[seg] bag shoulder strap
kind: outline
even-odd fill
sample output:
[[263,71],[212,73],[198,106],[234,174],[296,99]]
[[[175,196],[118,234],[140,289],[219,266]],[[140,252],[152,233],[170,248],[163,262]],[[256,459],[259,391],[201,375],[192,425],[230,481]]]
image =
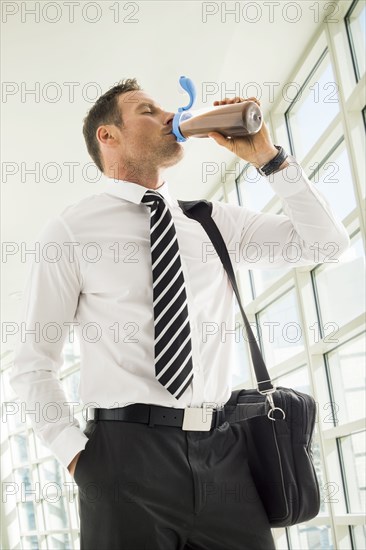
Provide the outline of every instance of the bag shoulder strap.
[[203,199],[194,201],[184,201],[178,200],[178,203],[186,216],[197,221],[202,225],[209,237],[221,261],[230,281],[237,299],[247,333],[251,355],[259,390],[262,391],[273,389],[269,374],[259,347],[243,308],[235,275],[229,254],[223,238],[215,222],[212,217],[212,203]]

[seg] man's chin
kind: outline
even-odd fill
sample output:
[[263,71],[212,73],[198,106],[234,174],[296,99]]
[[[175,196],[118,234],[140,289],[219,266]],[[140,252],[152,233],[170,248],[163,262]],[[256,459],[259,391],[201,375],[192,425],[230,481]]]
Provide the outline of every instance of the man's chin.
[[167,167],[172,166],[176,164],[182,160],[184,156],[184,149],[181,143],[177,142],[173,145],[175,145],[174,150],[173,148],[166,152],[163,159],[162,160],[162,166]]

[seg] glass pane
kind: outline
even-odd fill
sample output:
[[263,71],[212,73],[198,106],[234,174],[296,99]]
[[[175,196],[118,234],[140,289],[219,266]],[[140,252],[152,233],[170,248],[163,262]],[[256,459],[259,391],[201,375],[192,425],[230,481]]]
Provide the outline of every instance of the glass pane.
[[331,529],[330,525],[318,526],[306,526],[306,524],[299,524],[289,528],[291,544],[291,547],[295,549],[320,550],[334,550],[331,533]]
[[50,457],[52,453],[51,454],[51,450],[42,443],[39,437],[35,436],[36,450],[36,454],[37,458]]
[[294,389],[303,393],[312,394],[309,381],[308,370],[306,366],[303,366],[280,376],[272,378],[272,380],[276,386],[282,386]]
[[25,467],[27,468],[17,468],[14,472],[14,480],[18,487],[22,487],[23,490],[24,488],[24,493],[27,494],[27,493],[31,494],[32,489],[34,489],[34,486],[32,486],[31,471],[29,467]]
[[[326,334],[335,333],[328,338],[336,340],[336,333],[337,329],[358,316],[364,313],[365,295],[365,258],[360,235],[352,241],[351,247],[342,255],[342,261],[333,263],[329,263],[323,264],[314,270],[316,288],[317,290],[320,309],[320,315],[322,322],[322,328]],[[329,323],[328,330],[326,325]]]
[[289,267],[291,268],[287,268],[268,270],[253,270],[252,274],[254,278],[255,292],[256,296],[260,295],[266,289],[277,280],[288,272],[293,268]]
[[287,538],[287,533],[285,529],[281,530],[283,531],[279,531],[280,534],[276,536],[276,550],[289,550],[290,547],[289,546]]
[[267,179],[259,174],[253,165],[247,165],[244,169],[240,177],[239,184],[241,200],[244,206],[253,210],[261,211],[263,208],[271,199],[275,194]]
[[36,530],[36,523],[35,514],[34,503],[30,501],[22,502],[18,504],[19,519],[22,531],[29,530]]
[[65,533],[61,533],[57,534],[53,534],[52,536],[48,536],[47,538],[47,542],[48,544],[47,548],[51,549],[61,549],[63,550],[68,549],[72,549],[71,540],[69,534]]
[[16,434],[11,437],[11,444],[14,462],[15,464],[29,462],[29,454],[27,442],[27,438],[25,434]]
[[301,325],[299,319],[295,290],[293,289],[261,311],[257,316],[263,349],[265,359],[269,366],[277,364],[304,350]]
[[363,333],[361,336],[353,339],[331,352],[327,354],[331,382],[336,408],[334,415],[335,424],[341,424],[364,417],[366,408],[365,407],[365,336]]
[[304,158],[332,121],[340,111],[338,93],[338,87],[333,72],[329,57],[329,53],[327,53],[307,84],[298,100],[293,103],[287,113],[287,119],[289,123],[294,145],[294,154],[298,161]]
[[366,449],[366,432],[360,432],[344,437],[340,438],[342,458],[343,458],[346,487],[349,503],[349,508],[348,512],[355,513],[366,513],[365,501],[366,465],[365,457]]
[[[80,524],[80,518],[78,510],[78,488],[75,482],[72,489],[67,489],[66,495],[67,493],[67,501],[70,503],[69,508],[70,519],[69,522],[69,528],[74,530],[79,530]],[[77,548],[76,544],[74,548]],[[75,537],[75,531],[74,532]]]
[[347,24],[350,35],[351,46],[352,52],[357,70],[357,79],[359,80],[363,75],[365,71],[365,54],[366,32],[366,5],[364,1],[358,1],[355,5],[355,7],[350,15],[347,19]]
[[63,486],[63,480],[61,470],[61,466],[59,462],[55,459],[52,458],[43,462],[38,465],[39,472],[39,476],[41,487],[43,487],[47,484],[52,484],[49,486],[54,486],[55,490],[62,490]]
[[364,549],[366,545],[365,543],[366,539],[366,526],[362,525],[357,525],[359,526],[351,526],[352,534],[353,534],[354,546],[355,550],[364,550]]
[[48,499],[43,501],[45,519],[46,529],[56,530],[59,529],[64,529],[68,527],[67,518],[64,499],[59,496],[55,495],[54,498],[48,497]]
[[[321,169],[313,174],[310,179],[313,181],[316,187],[327,199],[335,215],[340,219],[345,218],[356,206],[356,201],[352,181],[352,176],[347,152],[344,141],[342,142],[321,168]],[[316,164],[310,168],[317,169]]]
[[39,548],[37,536],[25,536],[27,537],[22,537],[21,542],[22,540],[22,549],[25,550],[38,550]]

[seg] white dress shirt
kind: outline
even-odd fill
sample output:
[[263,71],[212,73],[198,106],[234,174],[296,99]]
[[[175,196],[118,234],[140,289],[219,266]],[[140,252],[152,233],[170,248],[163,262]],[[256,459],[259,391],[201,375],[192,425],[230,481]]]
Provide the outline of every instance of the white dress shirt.
[[[140,203],[147,188],[132,182],[109,179],[103,175],[101,191],[65,208],[58,217],[49,220],[39,237],[41,256],[32,264],[24,293],[21,320],[26,330],[36,329],[35,334],[27,334],[18,339],[10,381],[13,388],[28,410],[38,407],[41,413],[36,421],[30,416],[35,432],[66,468],[76,454],[84,448],[88,440],[82,431],[59,379],[59,370],[63,362],[63,345],[73,325],[80,343],[80,397],[83,405],[111,408],[138,402],[173,407],[202,407],[204,403],[224,404],[231,395],[231,367],[234,363],[235,337],[222,338],[221,329],[230,330],[235,328],[235,297],[222,265],[201,225],[185,216],[170,192],[166,180],[158,190],[166,200],[175,224],[186,286],[192,339],[193,382],[178,401],[154,377],[154,337],[149,207]],[[335,218],[327,201],[308,179],[294,157],[289,156],[290,167],[267,178],[274,191],[282,199],[284,216],[252,211],[242,206],[213,202],[213,216],[231,253],[234,268],[251,268],[291,267],[322,262],[330,252],[327,243],[336,243],[333,258],[338,257],[349,245],[349,238],[343,224]],[[207,334],[206,327],[215,323],[220,329],[214,334]],[[288,261],[295,256],[299,257],[295,263]],[[287,243],[294,243],[290,251]]]

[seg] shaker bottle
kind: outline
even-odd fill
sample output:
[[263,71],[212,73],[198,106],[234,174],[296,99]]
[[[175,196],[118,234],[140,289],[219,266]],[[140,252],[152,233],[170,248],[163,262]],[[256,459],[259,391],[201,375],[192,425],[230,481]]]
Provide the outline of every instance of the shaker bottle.
[[214,131],[218,132],[227,137],[242,137],[252,135],[256,133],[261,129],[263,122],[263,118],[262,113],[258,105],[253,101],[248,100],[244,102],[211,107],[191,112],[189,110],[193,104],[196,94],[193,82],[188,78],[181,76],[180,81],[181,86],[189,93],[190,101],[186,107],[179,108],[173,120],[173,127],[172,132],[180,143],[191,137],[197,137],[201,138],[208,137],[208,133]]

